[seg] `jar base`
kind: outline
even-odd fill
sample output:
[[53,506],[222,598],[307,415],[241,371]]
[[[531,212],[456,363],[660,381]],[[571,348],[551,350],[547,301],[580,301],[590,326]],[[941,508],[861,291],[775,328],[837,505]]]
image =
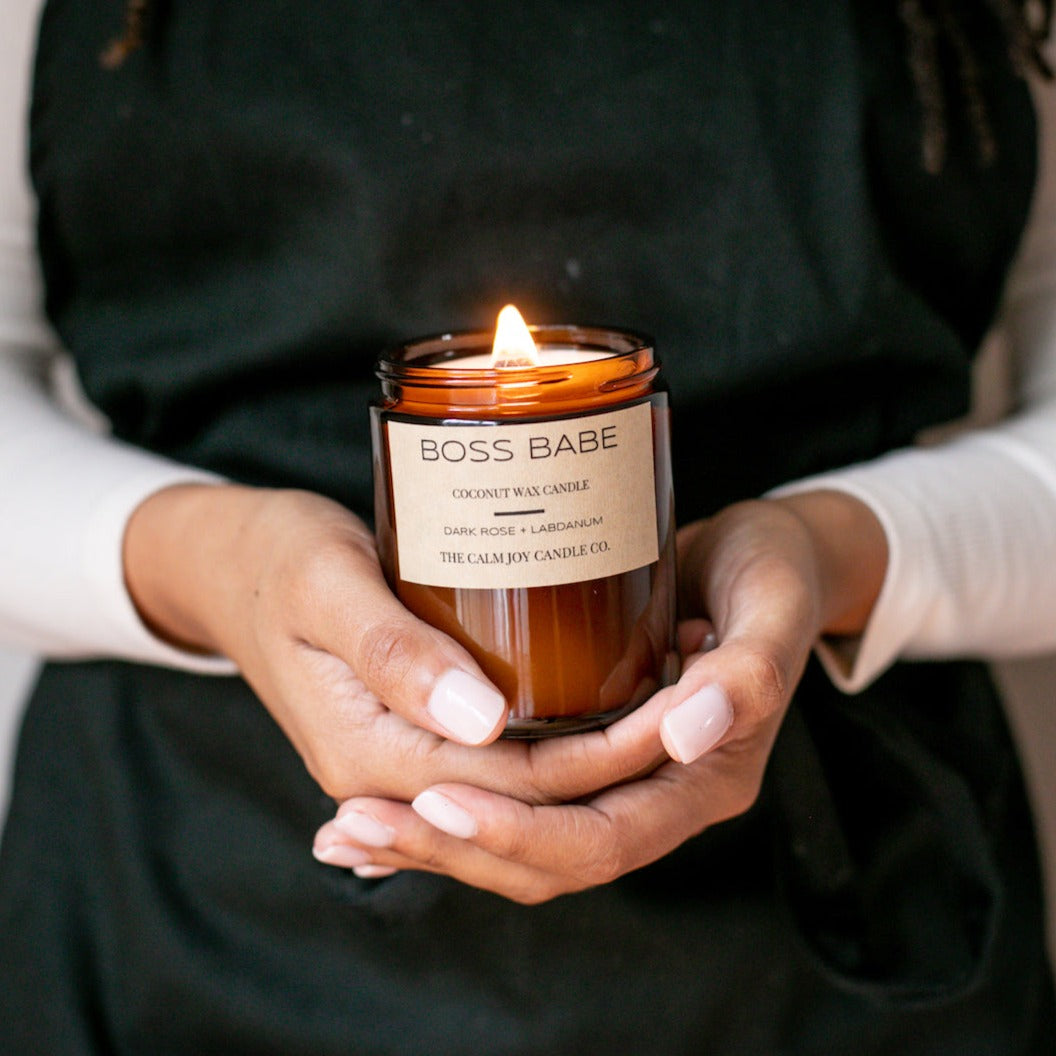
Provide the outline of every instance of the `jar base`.
[[607,726],[635,710],[639,703],[633,703],[619,709],[597,713],[531,718],[510,718],[501,736],[505,739],[539,739],[570,734],[584,733]]

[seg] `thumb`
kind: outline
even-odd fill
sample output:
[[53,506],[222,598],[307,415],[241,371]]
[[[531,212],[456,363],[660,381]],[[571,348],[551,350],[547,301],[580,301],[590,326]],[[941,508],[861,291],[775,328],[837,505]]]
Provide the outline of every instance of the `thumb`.
[[718,646],[688,661],[661,722],[661,739],[670,756],[685,764],[722,745],[741,745],[756,754],[768,752],[792,693],[801,676],[819,627],[815,564],[804,530],[794,519],[756,503],[733,508],[686,541],[683,568],[693,571],[687,578],[696,589],[695,609],[711,614]]
[[376,563],[369,560],[343,579],[343,587],[330,595],[328,603],[321,607],[314,643],[343,660],[357,677],[384,706],[422,728],[466,745],[481,745],[497,739],[506,724],[507,704],[499,690],[487,679],[472,656],[454,640],[408,611],[391,592]]

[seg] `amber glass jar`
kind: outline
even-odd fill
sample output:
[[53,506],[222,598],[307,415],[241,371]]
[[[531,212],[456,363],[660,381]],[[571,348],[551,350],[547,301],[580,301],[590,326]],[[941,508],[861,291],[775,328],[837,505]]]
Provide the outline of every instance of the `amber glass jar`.
[[629,332],[574,326],[531,327],[542,360],[537,366],[493,368],[489,360],[491,335],[481,331],[415,340],[387,354],[377,365],[383,396],[372,410],[377,541],[383,566],[396,595],[408,609],[464,645],[511,704],[506,736],[536,736],[584,730],[608,723],[638,705],[677,674],[674,530],[667,395],[657,385],[659,367],[650,342]]

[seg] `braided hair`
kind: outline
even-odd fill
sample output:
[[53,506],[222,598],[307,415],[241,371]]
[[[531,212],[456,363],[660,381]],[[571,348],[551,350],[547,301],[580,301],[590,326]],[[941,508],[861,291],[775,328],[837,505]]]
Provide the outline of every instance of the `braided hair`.
[[[907,43],[906,59],[921,110],[921,164],[929,174],[938,174],[944,166],[947,143],[949,106],[944,89],[940,51],[945,48],[955,59],[962,105],[974,136],[978,163],[985,168],[991,165],[997,156],[997,146],[981,84],[980,69],[963,25],[963,7],[952,0],[898,0],[898,13],[906,31]],[[986,0],[986,4],[998,21],[1004,35],[1013,66],[1022,77],[1031,69],[1047,80],[1053,77],[1052,71],[1041,50],[1049,31],[1053,1]]]
[[103,50],[98,59],[103,69],[114,70],[121,66],[132,52],[136,51],[143,45],[149,5],[149,0],[126,0],[123,29],[121,34],[113,39]]
[[[890,0],[897,4],[898,14],[906,33],[906,59],[921,111],[921,165],[927,173],[938,174],[944,167],[948,135],[949,104],[945,90],[941,57],[944,52],[955,57],[961,102],[974,136],[978,163],[987,168],[997,156],[997,145],[981,83],[980,68],[964,26],[964,4],[953,0]],[[1023,76],[1030,69],[1051,80],[1054,75],[1041,50],[1049,31],[1055,0],[975,0],[990,10],[1001,27],[1013,66]],[[126,0],[123,29],[102,51],[99,62],[107,70],[117,70],[128,57],[145,43],[152,6],[151,0]]]

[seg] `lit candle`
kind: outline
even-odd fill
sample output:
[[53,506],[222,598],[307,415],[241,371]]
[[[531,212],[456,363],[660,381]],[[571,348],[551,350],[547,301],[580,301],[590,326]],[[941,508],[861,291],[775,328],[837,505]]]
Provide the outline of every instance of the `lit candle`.
[[570,347],[546,347],[540,350],[521,314],[513,305],[507,305],[499,312],[491,354],[469,354],[446,360],[439,360],[431,365],[446,369],[483,369],[506,370],[529,367],[554,366],[585,362],[605,358],[613,354],[610,350],[593,350]]
[[450,334],[411,342],[378,363],[384,398],[371,410],[375,455],[375,506],[379,555],[394,591],[408,608],[464,645],[511,703],[507,736],[535,736],[590,728],[614,720],[676,676],[674,526],[666,394],[655,386],[659,368],[649,341],[624,331],[568,326],[527,328],[514,309],[503,309],[493,342],[483,333]]

